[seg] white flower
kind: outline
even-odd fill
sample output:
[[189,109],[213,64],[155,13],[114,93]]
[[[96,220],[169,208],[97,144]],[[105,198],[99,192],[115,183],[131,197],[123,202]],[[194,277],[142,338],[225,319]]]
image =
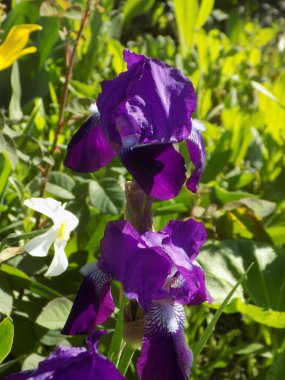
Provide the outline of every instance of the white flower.
[[24,201],[24,204],[32,209],[41,213],[51,218],[54,224],[49,230],[38,236],[30,240],[24,247],[25,251],[34,256],[42,257],[47,256],[48,251],[54,241],[54,251],[55,253],[52,262],[45,275],[48,276],[57,276],[64,272],[68,266],[68,261],[64,249],[70,236],[70,232],[75,229],[78,224],[78,218],[72,213],[66,210],[64,205],[52,198],[32,198],[29,200]]

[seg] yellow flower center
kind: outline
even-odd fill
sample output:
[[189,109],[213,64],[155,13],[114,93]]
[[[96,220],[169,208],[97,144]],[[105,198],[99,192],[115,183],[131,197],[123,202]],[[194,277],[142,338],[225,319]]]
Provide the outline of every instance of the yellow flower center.
[[65,220],[59,227],[58,232],[59,239],[64,240],[68,240],[70,236],[70,232],[67,226],[67,224]]

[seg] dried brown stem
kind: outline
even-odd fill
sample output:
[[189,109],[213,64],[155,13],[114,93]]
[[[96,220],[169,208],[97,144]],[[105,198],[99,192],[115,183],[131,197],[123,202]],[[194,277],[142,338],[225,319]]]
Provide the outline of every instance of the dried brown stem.
[[[50,155],[53,156],[56,150],[57,145],[60,134],[61,135],[64,124],[64,115],[67,101],[68,89],[72,76],[76,54],[77,48],[83,32],[85,26],[90,12],[91,4],[92,0],[87,0],[86,8],[83,14],[80,25],[79,29],[72,51],[68,60],[69,62],[67,68],[63,90],[60,103],[59,111],[59,115],[56,129],[50,152]],[[54,164],[48,163],[42,175],[42,181],[40,190],[39,197],[43,197],[45,193],[47,185],[50,172]],[[39,217],[36,222],[36,229],[38,228],[40,221]]]

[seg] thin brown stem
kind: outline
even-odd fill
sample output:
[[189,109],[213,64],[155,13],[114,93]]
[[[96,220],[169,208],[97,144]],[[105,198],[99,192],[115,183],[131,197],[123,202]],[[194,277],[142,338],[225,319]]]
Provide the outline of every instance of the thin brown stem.
[[[78,33],[70,56],[65,77],[65,81],[59,107],[59,115],[55,133],[50,152],[50,155],[53,156],[56,150],[57,145],[60,134],[61,135],[64,124],[64,116],[67,100],[68,90],[70,82],[71,81],[78,44],[80,40],[85,26],[90,12],[91,4],[92,0],[87,0],[86,8],[83,14],[80,25]],[[40,190],[39,197],[43,197],[45,193],[48,181],[48,178],[53,165],[52,163],[48,163],[42,175],[42,181]],[[36,228],[38,228],[40,221],[39,217],[36,222]]]

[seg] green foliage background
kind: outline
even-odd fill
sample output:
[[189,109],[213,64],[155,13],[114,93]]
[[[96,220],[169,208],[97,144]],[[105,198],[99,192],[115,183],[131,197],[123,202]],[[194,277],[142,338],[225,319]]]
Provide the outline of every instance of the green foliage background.
[[[284,198],[285,176],[284,162],[285,124],[285,63],[284,2],[201,0],[107,0],[93,1],[90,15],[77,49],[72,79],[69,84],[63,127],[57,143],[55,154],[50,154],[56,131],[67,61],[75,42],[86,1],[56,0],[18,1],[7,2],[7,9],[2,8],[1,39],[3,40],[12,26],[21,23],[38,23],[44,30],[31,34],[31,40],[38,53],[22,58],[10,68],[0,72],[0,320],[0,375],[34,367],[59,344],[75,345],[83,344],[84,338],[68,338],[59,335],[81,280],[79,269],[86,263],[98,259],[100,241],[108,221],[123,218],[124,196],[123,187],[128,175],[118,160],[94,174],[77,175],[63,166],[66,146],[72,135],[88,115],[88,106],[97,99],[102,79],[112,78],[126,68],[121,55],[124,48],[160,59],[178,68],[193,81],[198,97],[196,116],[208,127],[204,134],[207,158],[206,168],[198,194],[194,195],[185,189],[172,201],[154,203],[154,227],[159,230],[171,219],[195,218],[205,223],[209,239],[202,251],[199,260],[207,275],[208,289],[215,301],[213,305],[187,308],[186,334],[189,344],[193,349],[218,307],[249,265],[254,261],[254,266],[227,306],[194,369],[192,379],[230,380],[234,379],[283,380],[285,371],[285,205]],[[43,169],[52,164],[45,195],[67,203],[67,208],[78,216],[80,223],[66,247],[70,264],[67,272],[56,278],[43,277],[51,258],[33,258],[18,250],[35,232],[36,216],[22,204],[25,199],[39,196]],[[137,379],[133,363],[126,374],[129,380]],[[108,348],[110,337],[104,337],[101,347],[103,352]],[[47,228],[50,221],[41,218],[40,229]],[[113,329],[117,313],[106,325]]]

